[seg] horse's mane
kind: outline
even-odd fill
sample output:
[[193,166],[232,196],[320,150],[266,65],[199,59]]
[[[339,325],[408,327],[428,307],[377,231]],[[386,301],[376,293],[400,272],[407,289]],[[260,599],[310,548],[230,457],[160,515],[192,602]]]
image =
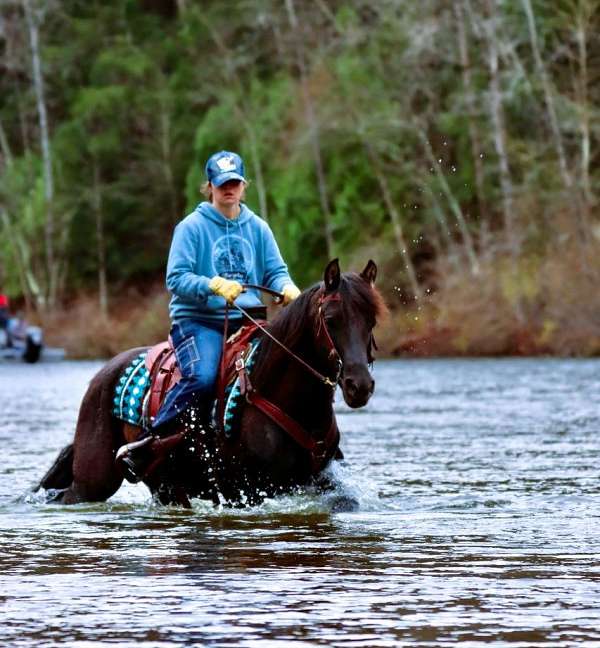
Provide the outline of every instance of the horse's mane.
[[[278,340],[288,348],[294,348],[303,335],[311,302],[316,293],[323,287],[324,283],[320,282],[305,290],[299,297],[286,307],[273,319],[268,328],[270,333]],[[374,324],[387,315],[388,310],[380,293],[357,273],[342,273],[339,290],[344,300],[349,302],[352,310],[371,318]],[[267,336],[263,336],[252,373],[252,383],[257,387],[261,385],[275,359],[281,354],[285,353],[280,347]]]

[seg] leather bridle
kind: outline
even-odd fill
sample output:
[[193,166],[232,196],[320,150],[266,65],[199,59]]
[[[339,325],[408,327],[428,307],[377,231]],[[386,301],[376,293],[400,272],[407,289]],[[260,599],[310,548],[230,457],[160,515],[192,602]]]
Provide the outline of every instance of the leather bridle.
[[[290,436],[294,441],[308,452],[313,472],[318,472],[325,465],[332,450],[340,442],[335,416],[332,416],[330,425],[323,438],[315,438],[277,405],[265,398],[253,388],[247,374],[244,360],[240,357],[236,362],[236,370],[240,386],[240,393],[244,395],[248,404],[257,408]],[[242,308],[234,303],[233,306],[267,336],[283,349],[288,354],[323,383],[332,389],[332,394],[342,374],[343,364],[341,357],[336,348],[325,320],[323,305],[330,301],[342,301],[339,292],[329,293],[322,289],[317,302],[318,309],[315,332],[317,341],[323,337],[329,360],[336,360],[337,372],[335,378],[331,379],[319,372],[272,335],[261,323],[257,321]],[[224,343],[227,336],[228,313],[229,305],[226,305]],[[283,299],[283,295],[275,294],[276,297]],[[261,290],[261,286],[250,286]],[[269,295],[274,292],[269,290]]]
[[331,293],[322,292],[318,300],[318,311],[316,333],[317,341],[323,335],[325,338],[325,342],[327,349],[327,357],[336,362],[337,372],[334,385],[338,383],[343,370],[343,361],[334,343],[326,323],[323,306],[330,301],[341,302],[342,300],[339,292]]

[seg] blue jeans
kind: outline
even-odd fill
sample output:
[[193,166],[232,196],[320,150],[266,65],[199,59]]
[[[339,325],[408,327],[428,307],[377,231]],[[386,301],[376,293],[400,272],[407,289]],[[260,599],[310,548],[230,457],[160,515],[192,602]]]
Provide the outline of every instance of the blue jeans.
[[[169,391],[152,424],[153,430],[165,424],[183,412],[192,399],[202,408],[202,414],[206,415],[211,409],[222,351],[223,339],[222,327],[210,327],[192,319],[185,319],[172,323],[171,335],[178,364],[183,378]],[[234,333],[239,327],[239,322],[230,320],[228,334]]]

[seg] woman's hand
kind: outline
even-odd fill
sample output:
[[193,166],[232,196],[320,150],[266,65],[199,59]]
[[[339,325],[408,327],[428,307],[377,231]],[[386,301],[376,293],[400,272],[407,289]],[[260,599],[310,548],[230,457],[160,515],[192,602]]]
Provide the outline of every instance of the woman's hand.
[[242,285],[238,282],[234,280],[229,280],[219,276],[214,276],[209,283],[209,287],[212,292],[226,299],[229,304],[232,304],[235,300],[244,290]]
[[298,287],[293,284],[287,284],[282,288],[283,300],[283,305],[287,305],[298,297],[301,293]]

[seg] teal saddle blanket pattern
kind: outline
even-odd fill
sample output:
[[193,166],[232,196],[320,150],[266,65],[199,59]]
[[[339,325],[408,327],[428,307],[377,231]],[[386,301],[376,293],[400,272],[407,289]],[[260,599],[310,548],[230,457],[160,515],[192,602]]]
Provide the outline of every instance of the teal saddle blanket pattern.
[[145,351],[135,357],[120,377],[114,390],[113,405],[113,415],[117,418],[128,423],[138,426],[146,427],[147,423],[146,418],[148,399],[150,392],[150,376],[145,364],[147,352]]
[[[115,388],[113,398],[113,415],[120,420],[138,426],[148,428],[149,424],[147,412],[150,393],[150,376],[145,364],[147,352],[145,351],[135,357],[120,377]],[[225,395],[224,430],[227,437],[232,435],[242,405],[245,401],[240,392],[238,375],[226,388]],[[260,339],[254,339],[250,344],[245,355],[245,362],[246,372],[250,375]]]

